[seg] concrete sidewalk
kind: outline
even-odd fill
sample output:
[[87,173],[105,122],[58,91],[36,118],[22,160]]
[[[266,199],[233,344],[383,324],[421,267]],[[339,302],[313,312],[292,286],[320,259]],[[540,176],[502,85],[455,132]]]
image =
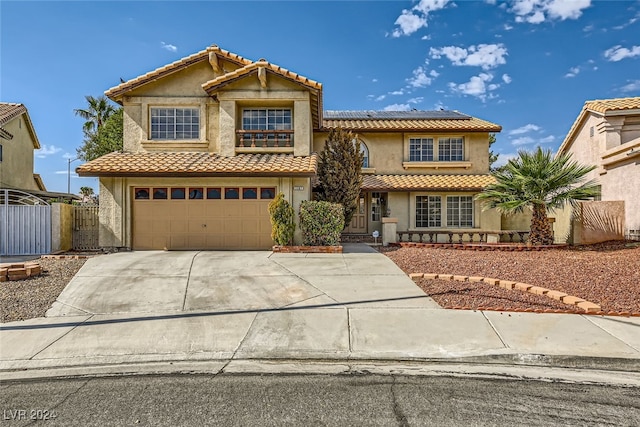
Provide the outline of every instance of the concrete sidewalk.
[[[581,368],[627,371],[629,380],[640,386],[640,318],[604,317],[564,314],[511,313],[443,310],[427,297],[388,259],[374,251],[360,251],[355,247],[343,255],[287,255],[254,253],[255,263],[275,274],[261,278],[275,286],[261,289],[251,304],[244,304],[232,296],[245,274],[220,280],[215,290],[206,286],[206,267],[214,264],[204,256],[201,278],[189,278],[184,287],[194,286],[192,295],[187,290],[181,291],[182,307],[170,306],[148,312],[133,306],[122,312],[68,312],[63,315],[0,325],[0,379],[28,378],[43,375],[81,375],[99,367],[108,367],[113,374],[126,365],[128,370],[143,370],[148,363],[165,365],[192,362],[214,363],[214,369],[222,369],[230,363],[259,360],[263,362],[316,361],[359,363],[378,362],[399,362],[478,363]],[[301,292],[292,300],[277,293],[290,286]],[[207,292],[218,292],[214,299],[207,297]],[[221,301],[220,307],[210,306],[211,301]],[[264,306],[252,307],[256,301],[263,301]],[[96,301],[94,308],[105,307]]]

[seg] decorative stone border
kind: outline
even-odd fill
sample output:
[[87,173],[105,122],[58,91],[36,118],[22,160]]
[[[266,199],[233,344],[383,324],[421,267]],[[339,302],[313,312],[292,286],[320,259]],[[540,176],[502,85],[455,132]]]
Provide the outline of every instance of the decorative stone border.
[[397,243],[390,243],[388,246],[403,247],[431,248],[481,251],[538,251],[552,249],[563,249],[568,247],[569,245],[565,244],[543,245],[528,245],[520,244],[498,243],[456,243],[430,243],[408,242],[399,242]]
[[87,259],[93,257],[93,255],[78,255],[58,254],[60,255],[54,254],[50,254],[48,255],[42,255],[41,258],[46,259]]
[[42,273],[42,269],[40,265],[37,261],[26,261],[28,262],[8,263],[0,264],[0,282],[9,281],[14,281],[27,279],[27,278],[40,275]]
[[417,273],[412,273],[408,276],[413,280],[423,278],[432,280],[436,279],[447,280],[454,280],[464,282],[481,282],[495,285],[508,290],[517,290],[527,292],[538,295],[543,295],[583,310],[588,314],[601,313],[601,307],[598,305],[575,296],[571,296],[563,292],[552,290],[546,288],[530,285],[525,283],[475,276],[463,276],[447,274]]
[[280,246],[276,245],[271,248],[274,253],[343,253],[343,246]]

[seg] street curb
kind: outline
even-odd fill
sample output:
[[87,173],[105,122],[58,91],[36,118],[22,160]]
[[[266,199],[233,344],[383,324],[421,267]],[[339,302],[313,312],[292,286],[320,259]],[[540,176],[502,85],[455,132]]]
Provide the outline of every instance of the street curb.
[[[331,359],[309,358],[300,359],[290,358],[250,358],[212,359],[207,356],[199,359],[197,354],[187,358],[171,358],[175,355],[150,355],[145,359],[129,362],[84,364],[43,367],[29,367],[31,361],[16,361],[13,367],[0,370],[0,382],[62,378],[72,378],[139,375],[159,375],[193,373],[217,374],[222,373],[257,373],[266,372],[258,366],[270,365],[269,373],[289,373],[291,364],[297,366],[299,371],[307,373],[339,373],[344,366],[349,366],[350,370],[367,364],[382,365],[397,364],[416,367],[447,365],[456,365],[460,368],[479,365],[504,369],[550,369],[622,373],[631,379],[635,377],[635,384],[640,387],[640,359],[516,353],[477,356],[445,358],[363,358]],[[246,370],[230,370],[229,366],[243,364],[250,364],[255,368]],[[339,369],[313,369],[314,366],[342,367]],[[278,366],[286,368],[278,370]]]

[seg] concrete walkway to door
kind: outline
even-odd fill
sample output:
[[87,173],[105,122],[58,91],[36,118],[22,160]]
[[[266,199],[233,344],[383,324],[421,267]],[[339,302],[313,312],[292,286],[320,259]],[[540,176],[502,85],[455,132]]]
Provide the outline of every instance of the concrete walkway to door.
[[259,310],[308,306],[338,307],[347,305],[365,307],[438,308],[437,304],[423,293],[392,261],[365,245],[346,245],[344,254],[275,254],[265,251],[149,251],[118,253],[89,259],[61,294],[55,304],[47,313],[47,317],[90,314],[137,313],[203,310]]

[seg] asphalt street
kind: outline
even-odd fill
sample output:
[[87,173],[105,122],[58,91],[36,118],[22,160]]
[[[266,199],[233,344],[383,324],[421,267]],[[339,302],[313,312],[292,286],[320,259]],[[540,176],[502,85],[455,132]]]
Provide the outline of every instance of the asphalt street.
[[331,375],[183,375],[109,377],[5,382],[0,387],[2,398],[2,425],[13,426],[39,425],[54,426],[189,426],[216,425],[259,426],[282,425],[358,425],[403,426],[436,425],[440,426],[475,425],[595,425],[640,426],[640,388],[542,381],[453,377],[375,375],[371,374]]

